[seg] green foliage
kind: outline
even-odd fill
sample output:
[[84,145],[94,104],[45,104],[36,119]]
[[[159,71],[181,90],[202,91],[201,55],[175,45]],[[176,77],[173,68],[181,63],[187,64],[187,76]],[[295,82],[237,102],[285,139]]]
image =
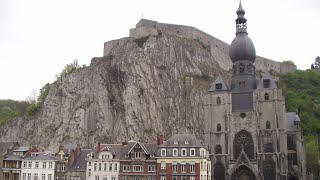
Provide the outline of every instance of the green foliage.
[[144,44],[149,38],[149,36],[143,36],[143,37],[135,39],[134,40],[135,44],[136,42],[137,44],[140,48],[142,48]]
[[314,64],[314,68],[318,68],[319,70],[320,66],[320,58],[318,55],[315,59]]
[[47,84],[43,86],[40,90],[39,96],[38,97],[36,101],[32,102],[32,104],[27,108],[27,112],[29,116],[32,116],[36,114],[39,110],[43,104],[49,92],[50,85],[48,82]]
[[204,44],[200,39],[196,39],[197,42],[205,49],[209,49],[210,45]]
[[285,60],[281,63],[294,65],[296,64],[291,60]]
[[317,139],[320,133],[320,75],[316,72],[312,70],[308,70],[304,71],[299,70],[294,72],[281,75],[280,78],[279,84],[283,91],[284,95],[286,98],[286,110],[289,112],[296,112],[299,116],[301,120],[302,124],[303,133],[304,133],[307,151],[307,161],[309,170],[313,170],[313,174],[317,174],[319,155],[317,143]]
[[83,68],[87,66],[84,63],[81,67],[79,64],[77,59],[76,59],[71,63],[67,64],[63,69],[59,75],[56,75],[57,79],[62,78],[60,77],[64,77],[76,71],[78,71],[78,70]]
[[31,104],[25,101],[4,100],[0,100],[0,125],[3,124],[11,119],[15,117],[22,116],[26,114],[26,108]]

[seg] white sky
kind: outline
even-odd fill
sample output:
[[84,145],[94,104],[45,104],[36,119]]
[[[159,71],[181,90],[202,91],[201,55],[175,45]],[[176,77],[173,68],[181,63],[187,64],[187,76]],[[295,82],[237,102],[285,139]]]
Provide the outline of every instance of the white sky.
[[[102,57],[104,42],[128,36],[129,32],[142,17],[160,22],[187,25],[193,26],[218,38],[230,44],[235,35],[235,26],[236,12],[239,2],[238,0],[199,0],[195,1],[187,0],[89,0],[0,0],[0,99],[6,99],[25,100],[35,90],[39,90],[44,84],[53,82],[57,73],[67,64],[78,58],[79,63],[89,65],[92,57]],[[320,0],[243,0],[242,4],[248,20],[248,32],[255,45],[258,55],[279,61],[288,60],[293,60],[300,70],[309,68],[316,56],[320,56]]]

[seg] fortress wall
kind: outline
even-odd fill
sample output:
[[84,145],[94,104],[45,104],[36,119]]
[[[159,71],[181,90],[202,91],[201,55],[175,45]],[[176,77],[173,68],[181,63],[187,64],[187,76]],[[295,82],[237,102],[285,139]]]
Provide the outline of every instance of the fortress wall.
[[[228,70],[232,68],[232,62],[229,56],[228,57],[229,51],[229,44],[226,43],[198,29],[190,26],[161,23],[156,22],[158,21],[153,21],[142,19],[137,23],[136,28],[130,29],[130,37],[139,38],[143,36],[152,35],[156,35],[160,32],[164,33],[192,39],[196,39],[200,41],[206,45],[209,45],[211,52],[216,52],[211,54],[223,69]],[[255,63],[256,69],[262,71],[271,70],[271,69],[278,73],[289,72],[294,69],[285,65],[281,69],[281,63],[273,60],[268,59],[263,57],[257,56]],[[222,53],[215,53],[219,51]]]
[[297,66],[293,64],[283,63],[281,63],[280,66],[280,72],[283,73],[287,73],[292,72],[297,70]]

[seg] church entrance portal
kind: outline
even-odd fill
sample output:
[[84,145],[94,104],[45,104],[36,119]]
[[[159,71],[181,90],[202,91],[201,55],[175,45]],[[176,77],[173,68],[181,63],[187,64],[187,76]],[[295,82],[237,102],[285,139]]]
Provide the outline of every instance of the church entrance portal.
[[233,174],[231,178],[231,180],[256,180],[254,173],[246,166],[240,166]]

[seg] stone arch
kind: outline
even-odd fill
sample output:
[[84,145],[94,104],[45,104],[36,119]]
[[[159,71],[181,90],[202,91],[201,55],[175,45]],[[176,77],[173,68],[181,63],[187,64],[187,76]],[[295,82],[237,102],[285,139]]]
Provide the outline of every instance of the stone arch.
[[221,132],[221,124],[217,124],[217,132]]
[[256,177],[252,170],[248,167],[244,165],[242,165],[238,167],[233,173],[230,179],[231,180],[256,180]]
[[219,97],[217,97],[216,101],[217,105],[220,105],[221,103],[221,98]]
[[242,150],[243,150],[249,159],[254,159],[254,143],[251,135],[248,131],[242,130],[241,131],[237,133],[234,139],[233,144],[233,149],[234,159],[237,159],[239,156]]
[[225,180],[225,168],[223,164],[219,161],[218,162],[214,164],[214,178],[212,179],[216,180],[215,179],[221,180]]
[[270,121],[267,121],[266,124],[266,129],[271,129]]
[[264,160],[263,163],[263,172],[264,180],[272,180],[276,179],[276,171],[275,162],[271,159],[267,159],[269,160]]
[[215,154],[222,154],[222,149],[221,144],[220,146],[219,144],[215,146]]

